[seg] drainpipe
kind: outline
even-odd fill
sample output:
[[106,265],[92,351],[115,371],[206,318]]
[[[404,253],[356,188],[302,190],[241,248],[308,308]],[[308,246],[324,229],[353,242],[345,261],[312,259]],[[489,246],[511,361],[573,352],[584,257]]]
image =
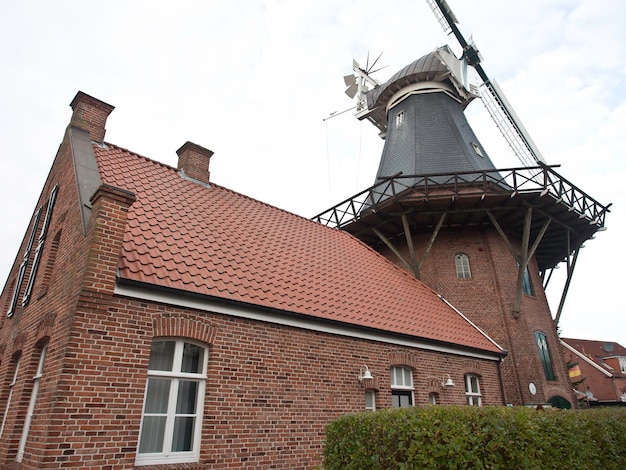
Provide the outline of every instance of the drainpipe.
[[507,405],[504,391],[504,387],[502,375],[501,366],[503,359],[504,358],[500,358],[498,362],[498,366],[497,368],[498,372],[498,376],[500,387],[500,388],[502,403],[505,407]]

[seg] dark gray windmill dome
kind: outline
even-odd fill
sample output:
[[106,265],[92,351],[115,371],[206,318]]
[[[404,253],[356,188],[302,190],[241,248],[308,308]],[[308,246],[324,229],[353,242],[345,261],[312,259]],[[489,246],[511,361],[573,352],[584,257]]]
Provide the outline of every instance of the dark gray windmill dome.
[[385,143],[377,175],[377,180],[401,173],[406,176],[444,173],[448,174],[488,170],[494,171],[495,167],[470,126],[463,112],[466,106],[477,96],[459,84],[459,71],[452,71],[455,61],[443,62],[446,55],[453,57],[447,47],[443,47],[420,58],[400,70],[385,83],[367,92],[368,108],[375,109],[381,114],[384,109],[386,120],[386,130]]

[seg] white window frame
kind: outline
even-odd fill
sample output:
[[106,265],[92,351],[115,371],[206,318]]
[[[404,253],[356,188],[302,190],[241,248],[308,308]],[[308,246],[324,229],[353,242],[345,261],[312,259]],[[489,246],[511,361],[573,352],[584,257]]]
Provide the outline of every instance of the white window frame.
[[470,267],[469,258],[465,253],[457,253],[455,256],[455,263],[457,278],[462,280],[471,279],[471,271]]
[[402,110],[398,112],[395,117],[395,123],[396,127],[399,127],[404,123],[405,119],[405,112],[406,111]]
[[[146,371],[148,376],[144,397],[144,408],[142,415],[135,465],[139,466],[144,465],[170,464],[198,462],[200,453],[201,435],[208,357],[208,348],[203,344],[184,338],[157,338],[152,342],[168,341],[175,342],[173,365],[171,371],[151,370]],[[140,453],[139,451],[146,414],[145,409],[150,378],[170,380],[169,395],[167,407],[165,428],[164,433],[163,448],[161,452],[151,453]],[[172,452],[171,449],[174,438],[174,427],[179,386],[181,380],[195,380],[198,384],[193,442],[191,451]],[[203,349],[203,358],[199,373],[181,372],[184,343],[195,345]],[[162,415],[162,413],[155,413],[155,415]]]
[[622,373],[626,373],[626,356],[619,356],[618,359],[619,365]]
[[0,437],[2,436],[9,411],[10,409],[13,392],[14,387],[17,381],[19,369],[20,361],[21,358],[18,358],[16,361],[14,373],[12,381],[9,385],[9,393],[7,398],[7,402],[4,415],[3,416],[2,423],[0,426]]
[[33,384],[27,412],[23,428],[16,460],[17,462],[21,462],[23,458],[30,427],[34,413],[41,377],[43,376],[43,369],[47,351],[47,344],[42,347],[39,359],[38,366],[35,376],[33,378]]
[[368,411],[376,411],[376,395],[375,390],[371,389],[369,389],[365,391],[365,409]]
[[[466,374],[464,378],[465,378],[465,392],[468,405],[473,406],[482,406],[482,397],[480,389],[480,376],[473,374]],[[472,379],[475,379],[476,389],[472,386]]]
[[[393,396],[398,394],[408,396],[410,401],[409,406],[414,406],[415,402],[414,397],[414,390],[413,371],[410,367],[402,366],[392,366],[390,372],[391,378],[392,400],[393,403]],[[399,393],[394,394],[394,391]]]

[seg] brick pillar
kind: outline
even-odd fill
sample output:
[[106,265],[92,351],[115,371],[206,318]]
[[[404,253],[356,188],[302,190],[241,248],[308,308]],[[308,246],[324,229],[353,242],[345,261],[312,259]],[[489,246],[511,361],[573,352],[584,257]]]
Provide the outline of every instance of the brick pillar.
[[79,91],[72,101],[70,105],[73,111],[70,123],[70,126],[81,128],[89,132],[91,140],[98,142],[103,142],[106,130],[105,127],[106,121],[109,115],[113,110],[114,106],[110,105]]
[[207,149],[188,141],[182,147],[177,150],[177,154],[179,157],[178,164],[178,168],[186,176],[204,183],[208,183],[210,174],[209,169],[209,164],[213,151]]
[[103,184],[98,189],[91,199],[92,209],[91,223],[89,229],[91,237],[86,270],[83,280],[83,291],[98,292],[112,295],[115,284],[117,269],[121,252],[123,238],[126,226],[128,209],[135,200],[134,194],[118,188]]

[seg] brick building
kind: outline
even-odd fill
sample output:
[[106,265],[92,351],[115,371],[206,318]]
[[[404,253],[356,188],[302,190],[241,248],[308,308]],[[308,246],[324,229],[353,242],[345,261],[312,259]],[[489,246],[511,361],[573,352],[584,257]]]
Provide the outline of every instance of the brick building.
[[577,383],[576,388],[583,403],[587,403],[591,405],[614,404],[626,404],[626,348],[617,343],[604,341],[576,339],[570,338],[561,338],[564,359],[569,368],[569,373],[573,383]]
[[29,469],[78,468],[126,469],[131,468],[313,468],[320,463],[325,424],[338,415],[359,410],[434,403],[463,404],[503,404],[503,391],[500,363],[507,353],[435,291],[351,235],[302,218],[221,187],[209,179],[211,151],[188,142],[178,150],[179,164],[175,169],[104,141],[105,123],[113,107],[79,91],[70,105],[74,111],[0,299],[5,314],[0,320],[0,463],[6,467]]

